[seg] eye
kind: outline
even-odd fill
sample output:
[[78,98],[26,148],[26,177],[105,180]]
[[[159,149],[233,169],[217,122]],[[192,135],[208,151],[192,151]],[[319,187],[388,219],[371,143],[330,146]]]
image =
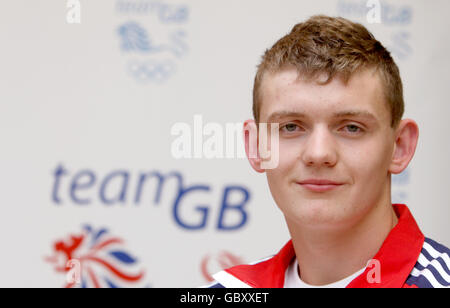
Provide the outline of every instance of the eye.
[[299,127],[297,124],[293,123],[288,123],[283,125],[279,128],[284,132],[286,132],[291,133],[296,131]]
[[355,134],[360,133],[364,130],[358,126],[354,124],[349,124],[345,126],[346,131],[352,134]]

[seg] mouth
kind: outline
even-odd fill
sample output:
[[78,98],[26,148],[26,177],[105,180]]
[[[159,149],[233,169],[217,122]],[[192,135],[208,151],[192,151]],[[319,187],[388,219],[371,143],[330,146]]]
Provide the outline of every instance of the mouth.
[[340,187],[344,184],[343,183],[322,179],[310,179],[308,180],[303,181],[299,182],[296,182],[297,184],[306,189],[313,192],[324,192],[331,191]]

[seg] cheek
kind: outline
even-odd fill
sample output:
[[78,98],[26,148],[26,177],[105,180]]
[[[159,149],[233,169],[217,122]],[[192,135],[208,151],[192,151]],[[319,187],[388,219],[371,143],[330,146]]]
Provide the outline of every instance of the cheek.
[[282,144],[280,144],[279,161],[278,167],[270,170],[266,170],[266,174],[269,188],[273,197],[277,204],[284,204],[289,203],[289,199],[291,195],[292,181],[296,179],[300,179],[300,175],[296,174],[294,170],[298,170],[299,158],[298,159],[299,154],[294,150],[296,149],[289,148]]
[[278,167],[274,169],[266,170],[266,174],[268,182],[268,184],[272,192],[274,193],[282,191],[286,186],[288,182],[288,178],[291,176],[287,173],[289,169],[284,167],[280,161],[279,165]]
[[345,153],[341,153],[341,157],[342,163],[350,169],[355,178],[353,180],[362,185],[370,186],[379,184],[379,181],[384,181],[388,174],[388,171],[391,160],[391,148],[384,142],[376,140],[366,144],[364,146],[348,148]]
[[302,146],[299,142],[295,142],[295,140],[284,140],[280,139],[278,144],[279,158],[279,166],[280,172],[284,172],[293,168],[297,164],[299,163]]

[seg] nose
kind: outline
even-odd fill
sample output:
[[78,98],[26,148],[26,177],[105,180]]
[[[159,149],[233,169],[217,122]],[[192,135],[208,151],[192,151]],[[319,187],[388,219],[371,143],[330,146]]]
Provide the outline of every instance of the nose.
[[335,165],[337,161],[336,143],[333,136],[327,127],[319,127],[314,129],[308,137],[302,153],[302,159],[304,163],[308,166],[314,166],[318,167],[323,166],[331,167]]

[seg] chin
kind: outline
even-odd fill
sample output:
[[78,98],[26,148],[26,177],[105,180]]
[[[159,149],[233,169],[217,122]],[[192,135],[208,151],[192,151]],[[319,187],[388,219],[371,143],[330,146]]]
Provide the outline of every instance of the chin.
[[350,225],[355,218],[349,210],[335,201],[327,199],[316,199],[314,200],[297,200],[292,208],[283,211],[287,219],[300,225],[315,228],[338,228]]

